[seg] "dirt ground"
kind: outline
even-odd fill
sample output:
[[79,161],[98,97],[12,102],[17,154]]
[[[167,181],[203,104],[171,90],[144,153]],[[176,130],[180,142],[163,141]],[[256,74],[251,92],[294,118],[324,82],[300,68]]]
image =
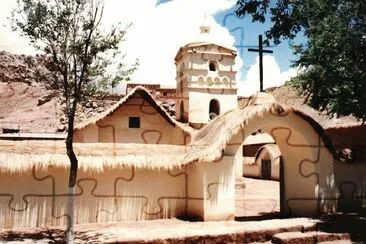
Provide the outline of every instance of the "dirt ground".
[[279,213],[280,209],[279,202],[280,193],[279,195],[279,181],[268,180],[264,180],[248,178],[243,178],[243,184],[236,184],[236,205],[235,216],[238,218],[245,217],[266,216],[270,216]]

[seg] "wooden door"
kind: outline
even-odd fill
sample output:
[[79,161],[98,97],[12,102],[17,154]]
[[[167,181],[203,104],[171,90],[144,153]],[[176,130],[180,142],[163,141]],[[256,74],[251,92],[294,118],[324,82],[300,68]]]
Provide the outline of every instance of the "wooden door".
[[261,168],[261,172],[262,178],[267,180],[271,179],[271,160],[263,159],[262,158]]

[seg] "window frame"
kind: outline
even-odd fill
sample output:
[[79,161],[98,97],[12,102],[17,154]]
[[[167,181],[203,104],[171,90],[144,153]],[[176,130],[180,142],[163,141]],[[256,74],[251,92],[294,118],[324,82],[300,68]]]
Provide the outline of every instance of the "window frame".
[[129,128],[136,129],[141,128],[141,121],[140,117],[136,116],[130,116],[129,119],[129,125],[128,123]]

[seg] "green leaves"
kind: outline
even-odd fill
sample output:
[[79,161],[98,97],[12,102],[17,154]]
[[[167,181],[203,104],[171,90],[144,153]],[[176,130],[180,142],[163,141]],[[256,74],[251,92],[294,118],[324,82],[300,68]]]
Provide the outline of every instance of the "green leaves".
[[[292,79],[289,84],[300,89],[301,93],[307,95],[307,101],[312,107],[336,116],[345,115],[353,115],[362,120],[366,120],[366,2],[355,0],[309,0],[305,1],[293,0],[277,0],[274,7],[270,8],[271,27],[266,31],[267,45],[271,40],[276,44],[280,43],[282,39],[292,39],[301,31],[307,39],[307,44],[291,46],[298,58],[293,62],[293,66],[298,67],[303,71],[297,77]],[[246,0],[238,1],[238,8],[236,12],[239,16],[244,15],[251,15],[256,22],[255,14],[264,14],[264,10],[260,7],[265,5],[267,1],[260,1],[264,4],[252,3],[258,1]]]

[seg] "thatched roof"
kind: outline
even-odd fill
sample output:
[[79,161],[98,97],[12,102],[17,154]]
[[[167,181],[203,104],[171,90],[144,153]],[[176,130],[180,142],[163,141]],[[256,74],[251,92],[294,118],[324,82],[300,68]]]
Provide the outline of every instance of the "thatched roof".
[[[309,115],[321,125],[324,129],[341,126],[341,127],[346,126],[353,126],[361,124],[361,121],[358,121],[355,117],[351,116],[343,116],[338,118],[330,115],[325,112],[320,112],[306,104],[305,99],[306,101],[306,95],[299,95],[300,91],[290,86],[284,85],[284,86],[273,88],[268,88],[264,91],[274,96],[277,102],[278,103],[287,105],[297,109]],[[243,102],[245,104],[247,103]]]
[[247,106],[251,106],[255,105],[271,103],[275,103],[276,101],[275,99],[271,94],[263,92],[259,92],[251,96],[249,99]]
[[217,117],[210,123],[192,135],[191,145],[195,145],[199,146],[206,145],[205,153],[201,154],[207,155],[211,154],[215,155],[220,154],[221,151],[225,149],[226,145],[236,133],[248,124],[256,117],[262,117],[267,114],[272,113],[293,113],[309,123],[322,139],[326,147],[336,156],[335,151],[329,139],[325,134],[323,129],[314,119],[298,110],[292,108],[288,106],[273,103],[271,104],[265,104],[254,106],[249,106],[242,109],[235,109]]
[[192,128],[177,121],[167,113],[163,107],[159,105],[155,99],[149,91],[145,88],[141,86],[136,86],[138,87],[133,88],[130,92],[114,105],[110,108],[98,116],[75,126],[75,130],[79,130],[96,123],[102,120],[106,117],[112,115],[115,111],[126,103],[131,99],[139,96],[146,101],[157,110],[158,113],[161,114],[164,119],[173,126],[180,128],[188,133],[190,133],[194,131]]
[[[79,169],[87,171],[103,171],[104,168],[113,168],[122,166],[140,168],[168,169],[173,168],[178,168],[191,163],[204,161],[210,162],[221,158],[226,145],[239,130],[247,125],[256,117],[261,117],[271,112],[282,112],[286,111],[298,115],[311,124],[317,133],[322,137],[325,144],[333,153],[334,151],[330,143],[324,135],[324,131],[314,120],[298,111],[291,108],[274,103],[275,104],[266,104],[233,110],[217,117],[209,124],[192,135],[192,140],[188,145],[184,146],[145,144],[82,143],[75,143],[75,151],[79,160]],[[69,161],[65,152],[65,143],[58,141],[51,142],[31,141],[0,141],[0,170],[8,172],[24,171],[26,169],[35,166],[40,166],[47,167],[50,165],[56,165],[60,167],[69,167]]]
[[[106,168],[117,168],[122,166],[139,168],[156,169],[166,169],[179,168],[187,164],[192,161],[189,155],[189,146],[162,145],[146,144],[88,143],[74,143],[74,150],[77,156],[79,164],[79,170],[86,171],[102,172]],[[67,156],[64,142],[56,141],[10,141],[0,140],[0,172],[22,172],[34,167],[39,167],[46,170],[50,165],[63,168],[68,168],[70,164]]]

